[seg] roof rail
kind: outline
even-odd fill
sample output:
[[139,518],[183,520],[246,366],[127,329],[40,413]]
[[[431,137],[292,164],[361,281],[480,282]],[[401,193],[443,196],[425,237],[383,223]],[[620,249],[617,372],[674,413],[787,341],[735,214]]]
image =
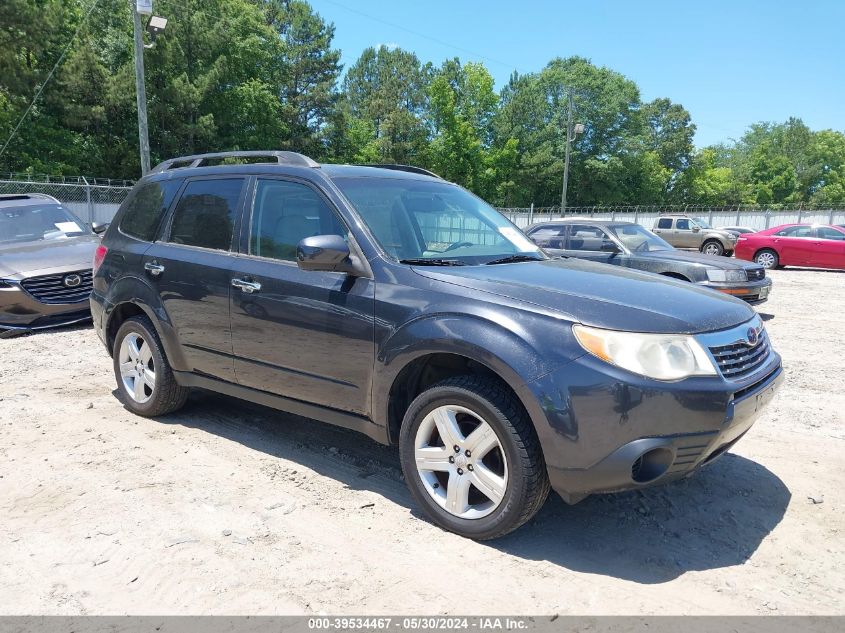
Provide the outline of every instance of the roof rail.
[[439,179],[443,179],[439,175],[426,169],[414,166],[397,164],[363,164],[360,166],[372,167],[419,174],[434,177]]
[[282,165],[301,166],[315,168],[320,167],[319,163],[302,154],[290,151],[232,151],[230,152],[210,153],[179,157],[164,161],[157,165],[150,173],[156,173],[178,168],[193,168],[202,166],[205,161],[212,160],[234,158],[249,158],[264,157],[276,159],[272,161],[267,161]]

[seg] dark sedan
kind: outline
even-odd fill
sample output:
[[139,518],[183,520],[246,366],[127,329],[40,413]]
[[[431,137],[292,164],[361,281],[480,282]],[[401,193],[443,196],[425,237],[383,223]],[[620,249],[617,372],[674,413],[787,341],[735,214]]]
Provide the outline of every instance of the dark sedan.
[[0,338],[47,328],[90,320],[89,297],[92,284],[92,260],[99,240],[86,225],[55,199],[44,194],[0,195]]
[[572,219],[532,225],[526,232],[533,241],[553,255],[565,255],[655,273],[708,287],[755,304],[767,301],[772,283],[762,266],[733,259],[677,250],[665,241],[640,225],[632,222]]

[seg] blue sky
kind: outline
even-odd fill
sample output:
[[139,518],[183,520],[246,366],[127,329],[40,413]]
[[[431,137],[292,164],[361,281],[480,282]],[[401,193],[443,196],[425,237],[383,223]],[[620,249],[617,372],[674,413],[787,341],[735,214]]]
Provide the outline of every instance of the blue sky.
[[607,0],[517,0],[309,0],[317,11],[336,26],[335,46],[342,50],[345,68],[355,61],[364,48],[381,44],[396,45],[415,52],[423,61],[439,62],[452,57],[483,62],[501,87],[514,69],[522,73],[539,70],[553,57],[579,55],[626,75],[640,85],[643,101],[665,96],[687,107],[698,127],[695,141],[698,147],[740,137],[748,125],[757,121],[782,121],[791,116],[801,117],[811,128],[845,130],[845,0],[691,1]]

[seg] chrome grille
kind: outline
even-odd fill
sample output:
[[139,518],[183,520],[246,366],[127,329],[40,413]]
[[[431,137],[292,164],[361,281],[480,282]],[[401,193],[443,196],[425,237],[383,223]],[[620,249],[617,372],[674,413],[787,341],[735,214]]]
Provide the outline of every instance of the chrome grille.
[[[34,277],[21,281],[21,286],[34,298],[41,303],[48,304],[65,304],[78,303],[87,300],[92,290],[92,270],[73,271],[64,273]],[[78,285],[69,287],[65,282],[67,277],[79,276],[80,280]]]
[[769,355],[770,346],[766,330],[761,328],[758,342],[753,348],[744,342],[738,342],[727,345],[710,347],[710,351],[716,361],[721,372],[724,377],[733,379],[748,375],[764,364]]
[[748,281],[757,281],[761,280],[765,278],[765,269],[761,267],[762,268],[757,268],[747,269],[747,277]]

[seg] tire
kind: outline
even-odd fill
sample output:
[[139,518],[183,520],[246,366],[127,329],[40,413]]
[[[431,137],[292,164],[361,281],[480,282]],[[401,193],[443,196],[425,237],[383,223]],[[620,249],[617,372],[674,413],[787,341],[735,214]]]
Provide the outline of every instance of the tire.
[[[411,403],[404,417],[399,438],[401,463],[406,482],[415,500],[433,522],[442,528],[468,538],[486,540],[500,537],[518,528],[534,516],[546,500],[550,487],[544,459],[533,425],[518,400],[493,379],[476,376],[460,376],[447,379],[426,390]],[[417,454],[424,451],[429,453],[418,465]],[[447,428],[446,440],[441,433],[440,428]],[[479,447],[474,456],[470,450],[474,445]],[[484,433],[473,435],[471,431],[479,429]],[[447,510],[452,499],[458,502]],[[459,447],[456,453],[448,444]]]
[[760,265],[767,269],[774,269],[780,267],[778,253],[771,249],[762,249],[754,254],[754,261]]
[[[146,317],[136,316],[128,319],[121,325],[115,337],[113,352],[113,365],[120,400],[132,412],[145,417],[152,417],[164,415],[174,412],[183,407],[191,390],[177,384],[172,370],[164,354],[160,340],[150,320]],[[123,364],[125,373],[120,370]]]
[[729,257],[733,257],[734,253],[734,250],[728,250],[724,252],[724,256]]
[[702,245],[700,251],[705,254],[711,255],[720,256],[724,255],[725,251],[723,245],[717,240],[711,239],[705,241]]

